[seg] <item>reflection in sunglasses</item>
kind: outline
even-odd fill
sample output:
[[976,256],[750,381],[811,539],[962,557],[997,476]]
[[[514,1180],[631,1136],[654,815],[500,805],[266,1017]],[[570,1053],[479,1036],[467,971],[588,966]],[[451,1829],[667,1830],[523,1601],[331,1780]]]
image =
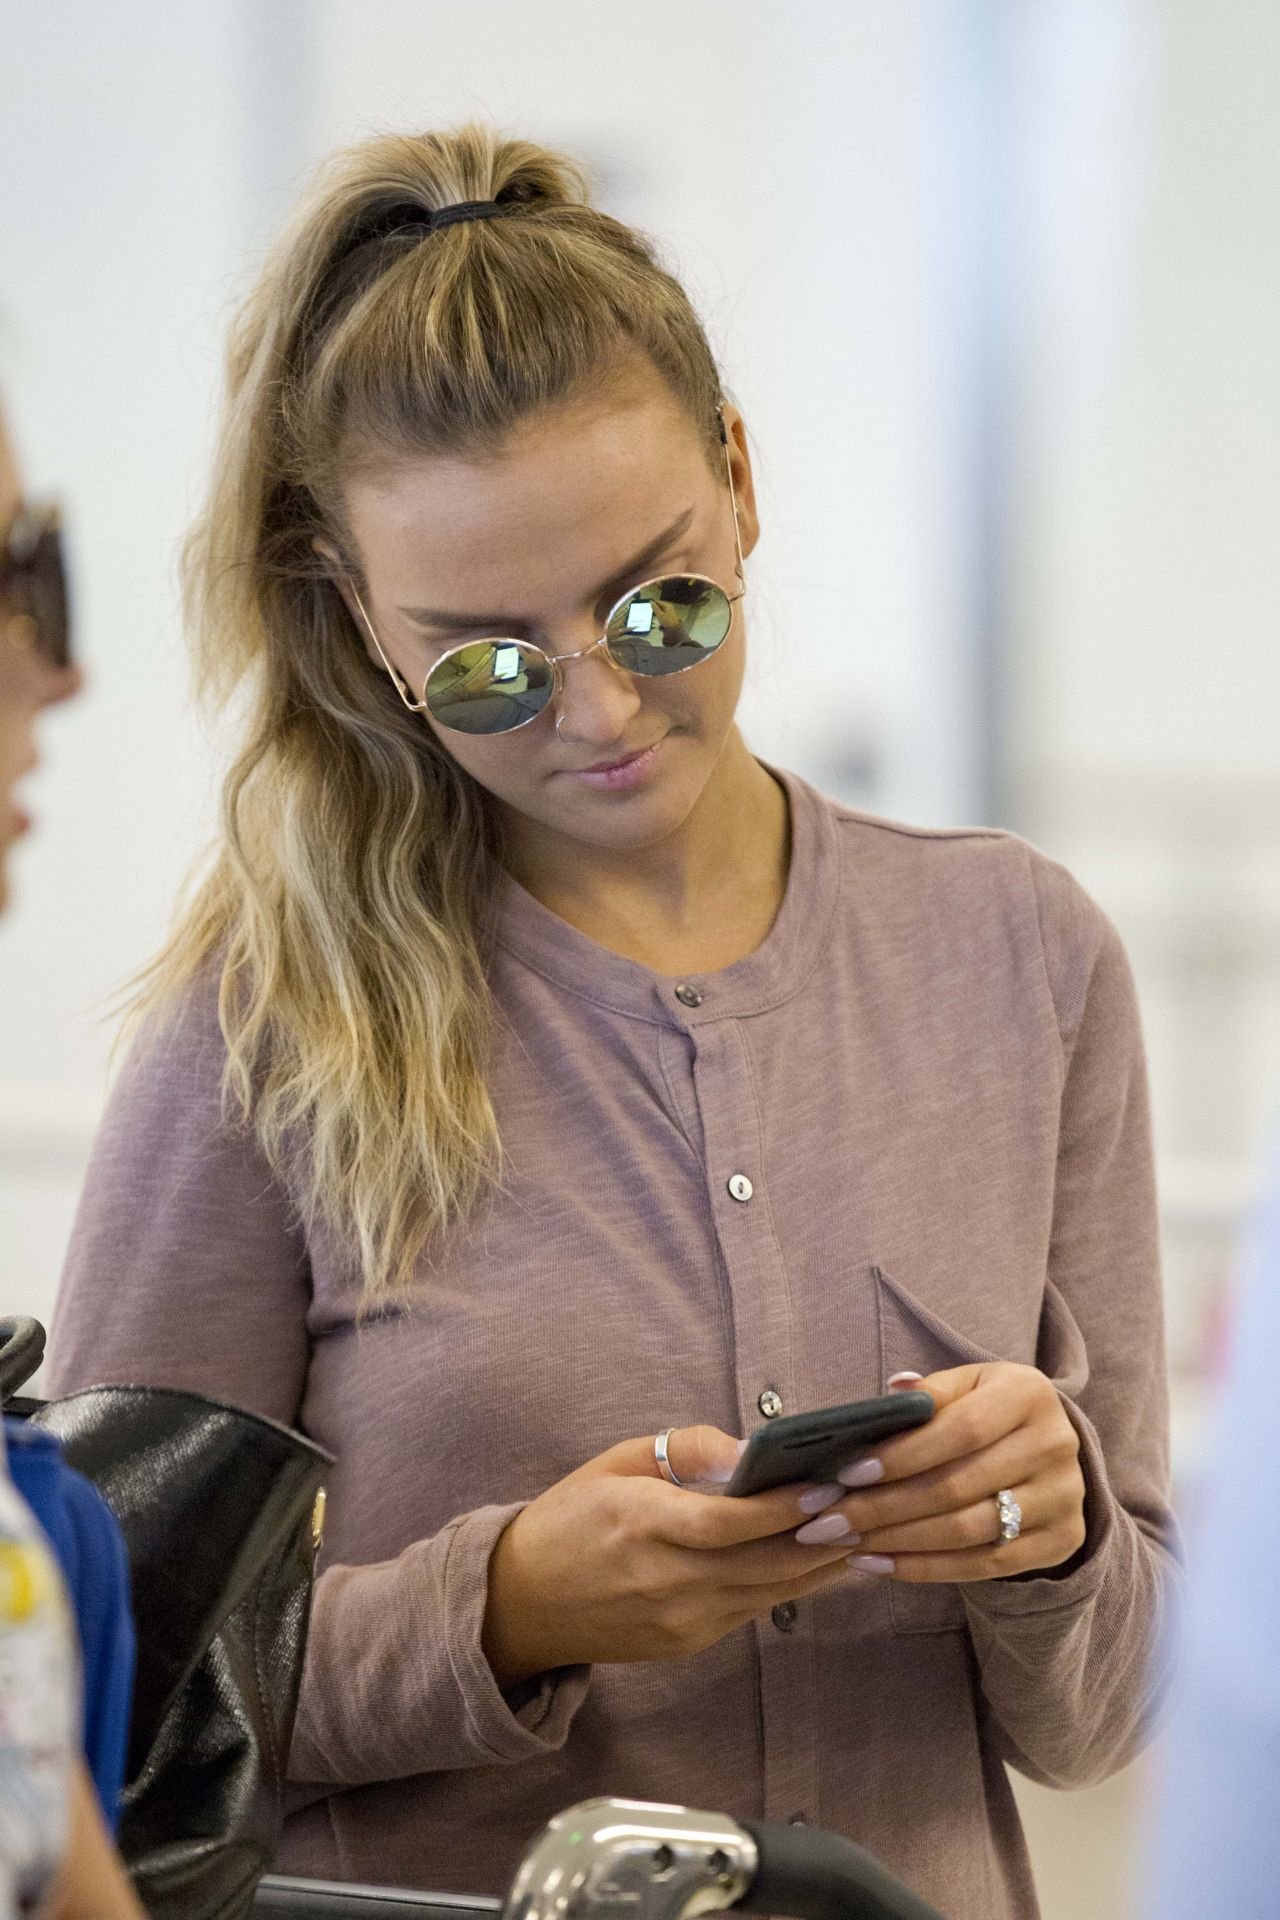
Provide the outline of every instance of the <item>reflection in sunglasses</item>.
[[637,599],[632,601],[628,607],[624,630],[629,633],[647,634],[651,631],[654,621],[654,607],[648,602]]
[[513,645],[495,646],[493,661],[492,676],[495,681],[504,682],[521,678],[526,670],[521,650]]

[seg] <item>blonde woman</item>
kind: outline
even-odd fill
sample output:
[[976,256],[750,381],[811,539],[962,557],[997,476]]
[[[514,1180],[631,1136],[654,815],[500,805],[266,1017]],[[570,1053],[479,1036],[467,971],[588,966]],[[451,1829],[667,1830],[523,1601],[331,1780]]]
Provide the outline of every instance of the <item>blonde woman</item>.
[[[200,677],[243,717],[216,857],[146,983],[146,1027],[114,1091],[84,1192],[54,1338],[57,1388],[113,1376],[201,1388],[303,1426],[338,1456],[291,1769],[297,1784],[281,1865],[299,1873],[495,1892],[539,1823],[577,1797],[606,1791],[826,1824],[856,1837],[956,1920],[1033,1914],[1036,1901],[1003,1763],[1060,1786],[1095,1780],[1135,1752],[1148,1711],[1147,1638],[1172,1575],[1154,1201],[1143,1063],[1129,971],[1113,928],[1063,869],[1004,832],[928,832],[852,812],[754,759],[736,726],[758,520],[746,434],[685,295],[639,235],[595,209],[563,157],[477,129],[361,145],[328,169],[244,310],[231,347],[229,407],[208,510],[187,556]],[[687,1483],[725,1478],[742,1434],[765,1418],[878,1393],[902,1374],[923,1375],[939,1411],[834,1484],[730,1500]]]

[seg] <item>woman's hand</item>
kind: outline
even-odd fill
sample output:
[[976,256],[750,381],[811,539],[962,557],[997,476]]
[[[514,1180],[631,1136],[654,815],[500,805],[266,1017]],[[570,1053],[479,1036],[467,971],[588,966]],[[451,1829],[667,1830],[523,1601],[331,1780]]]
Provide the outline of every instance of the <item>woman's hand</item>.
[[[917,1382],[915,1376],[897,1376],[891,1385],[919,1386],[934,1398],[937,1410],[930,1423],[887,1441],[870,1456],[842,1470],[841,1479],[858,1489],[799,1532],[799,1538],[855,1547],[851,1566],[911,1583],[977,1582],[1056,1567],[1071,1558],[1085,1542],[1085,1484],[1079,1462],[1079,1439],[1051,1382],[1035,1368],[1011,1363],[984,1363],[940,1372]],[[1001,1540],[996,1495],[1007,1488],[1022,1509],[1021,1533],[1015,1541]],[[836,1535],[842,1519],[850,1534]]]
[[[799,1544],[793,1536],[798,1523],[834,1498],[838,1489],[795,1486],[733,1500],[668,1483],[658,1474],[652,1436],[621,1443],[568,1475],[523,1509],[499,1538],[491,1559],[482,1646],[500,1687],[507,1688],[534,1674],[577,1663],[661,1660],[696,1653],[784,1600],[798,1599],[842,1577],[850,1547]],[[675,1429],[668,1442],[670,1464],[682,1481],[727,1481],[739,1455],[738,1443],[716,1428]]]

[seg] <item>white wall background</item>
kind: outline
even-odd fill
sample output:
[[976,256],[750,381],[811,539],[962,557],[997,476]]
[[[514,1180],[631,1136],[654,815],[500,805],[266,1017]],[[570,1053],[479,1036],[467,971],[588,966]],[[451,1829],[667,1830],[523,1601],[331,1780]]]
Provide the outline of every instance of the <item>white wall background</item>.
[[1022,11],[1012,39],[1018,180],[1013,203],[1013,463],[1016,483],[1009,498],[1009,768],[1015,820],[1073,867],[1118,919],[1138,973],[1151,1058],[1164,1209],[1171,1349],[1184,1412],[1217,1345],[1235,1223],[1251,1188],[1259,1143],[1280,1099],[1280,474],[1280,120],[1273,109],[1280,75],[1280,10],[1269,0],[1234,0],[1228,9],[1189,0],[1076,0]]
[[191,508],[208,431],[213,359],[228,287],[243,245],[245,184],[236,128],[242,64],[235,17],[224,8],[82,4],[6,10],[0,64],[0,378],[30,484],[64,494],[74,539],[79,640],[92,680],[86,697],[44,728],[45,771],[28,788],[40,828],[15,864],[16,911],[0,930],[0,1248],[9,1310],[47,1311],[83,1154],[102,1092],[108,1032],[97,1012],[102,999],[159,939],[177,881],[204,826],[210,775],[187,704],[174,597],[174,545]]

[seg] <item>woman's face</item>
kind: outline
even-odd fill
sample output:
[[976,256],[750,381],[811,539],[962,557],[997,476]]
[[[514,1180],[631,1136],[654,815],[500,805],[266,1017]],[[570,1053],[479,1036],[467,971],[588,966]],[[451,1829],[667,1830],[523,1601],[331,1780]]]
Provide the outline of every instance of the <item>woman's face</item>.
[[[15,647],[8,632],[12,613],[0,587],[0,911],[8,902],[7,857],[12,846],[30,827],[29,817],[19,807],[14,790],[18,781],[34,769],[37,762],[34,722],[41,709],[72,696],[83,682],[77,667],[52,668],[26,647]],[[0,416],[0,545],[4,542],[21,500],[15,459]]]
[[[374,471],[348,484],[345,503],[365,576],[364,602],[379,641],[417,700],[431,665],[451,646],[488,636],[531,640],[550,654],[575,654],[599,639],[609,608],[628,588],[661,574],[702,573],[738,593],[732,505],[723,472],[714,473],[696,431],[655,370],[645,364],[618,385],[528,422],[492,459],[421,458]],[[483,737],[458,734],[421,715],[445,748],[504,807],[517,865],[522,834],[619,851],[658,844],[682,825],[705,789],[730,738],[745,665],[742,605],[736,604],[729,635],[716,653],[686,672],[664,678],[631,676],[614,666],[603,648],[564,667],[560,693],[536,719],[510,734]],[[758,531],[745,438],[736,410],[725,408],[743,549],[750,552]],[[621,781],[592,771],[645,754]]]

